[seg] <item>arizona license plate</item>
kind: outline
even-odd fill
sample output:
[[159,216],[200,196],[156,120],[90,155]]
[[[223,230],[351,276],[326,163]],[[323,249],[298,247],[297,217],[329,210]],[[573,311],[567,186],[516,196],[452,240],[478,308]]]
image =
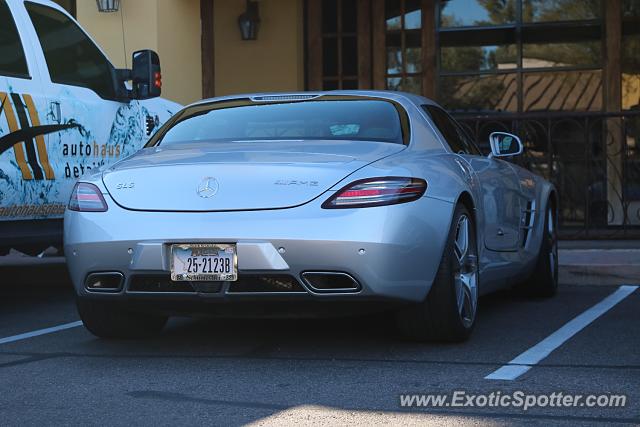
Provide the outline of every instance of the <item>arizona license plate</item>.
[[176,281],[237,281],[237,265],[236,244],[178,244],[171,246],[171,280]]

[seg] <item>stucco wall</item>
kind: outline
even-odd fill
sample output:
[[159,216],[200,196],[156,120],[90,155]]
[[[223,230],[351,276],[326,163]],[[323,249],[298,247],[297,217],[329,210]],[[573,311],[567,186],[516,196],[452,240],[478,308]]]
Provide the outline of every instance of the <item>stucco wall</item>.
[[[163,96],[184,104],[201,99],[202,89],[200,0],[121,0],[120,12],[113,13],[98,13],[95,1],[83,0],[77,2],[77,17],[82,26],[88,31],[117,67],[131,67],[131,52],[141,49],[153,49],[159,53],[163,72]],[[246,3],[242,0],[214,0],[215,67],[215,95],[221,95],[244,92],[265,91],[287,91],[304,90],[303,0],[259,0],[261,22],[257,41],[242,41],[236,18],[245,11]]]
[[77,2],[77,17],[79,22],[101,47],[117,68],[131,67],[131,52],[142,49],[152,49],[158,52],[160,56],[163,75],[163,97],[185,104],[201,98],[201,74],[200,23],[199,0],[122,0],[119,13],[99,13],[94,1],[83,0]]
[[202,99],[201,35],[200,14],[200,0],[158,0],[158,44],[163,76],[163,91],[168,97],[184,104]]
[[258,2],[261,21],[257,41],[242,41],[238,27],[237,18],[245,10],[246,2],[238,0],[214,0],[215,66],[215,95],[261,91],[287,91],[302,90],[304,85],[303,38],[303,0],[262,0]]

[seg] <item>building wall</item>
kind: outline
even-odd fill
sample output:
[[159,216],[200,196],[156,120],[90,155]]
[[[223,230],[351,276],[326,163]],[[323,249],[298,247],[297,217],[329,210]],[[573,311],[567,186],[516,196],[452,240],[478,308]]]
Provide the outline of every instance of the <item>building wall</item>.
[[200,15],[200,0],[158,0],[158,42],[163,78],[163,93],[172,99],[185,104],[200,100],[202,96],[201,36]]
[[[94,1],[77,1],[77,19],[102,48],[117,68],[131,67],[131,52],[141,49],[153,49],[159,53],[163,72],[163,96],[184,104],[201,99],[202,86],[200,0],[122,0],[119,13],[99,13]],[[235,93],[265,91],[292,91],[304,89],[304,57],[303,0],[259,0],[261,22],[257,41],[242,41],[236,20],[245,9],[245,2],[238,0],[214,0],[215,74],[215,92],[217,96]]]
[[98,13],[95,1],[77,1],[77,19],[83,27],[101,47],[117,68],[131,67],[131,55],[134,51],[142,49],[153,49],[160,55],[163,77],[163,97],[185,104],[201,99],[201,65],[199,0],[123,0],[119,12],[113,13]]
[[304,89],[303,12],[303,0],[259,0],[259,11],[261,20],[257,40],[253,41],[242,41],[238,27],[237,18],[246,8],[245,2],[237,0],[214,0],[215,71],[215,96],[237,93],[268,91],[295,91]]

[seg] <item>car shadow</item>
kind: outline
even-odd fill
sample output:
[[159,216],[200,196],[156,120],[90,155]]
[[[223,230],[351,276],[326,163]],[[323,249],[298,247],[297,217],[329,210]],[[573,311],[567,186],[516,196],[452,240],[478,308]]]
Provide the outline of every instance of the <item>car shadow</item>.
[[147,357],[242,358],[283,359],[358,360],[402,361],[492,364],[505,362],[505,358],[520,351],[522,338],[518,331],[520,318],[537,318],[539,312],[537,302],[525,299],[511,292],[499,292],[481,298],[476,326],[470,339],[461,343],[431,342],[417,342],[404,339],[397,330],[392,312],[332,318],[265,319],[185,318],[172,318],[165,329],[157,336],[139,340],[107,340],[95,338],[87,333],[81,345],[86,352],[112,356],[121,355],[125,357],[136,354]]

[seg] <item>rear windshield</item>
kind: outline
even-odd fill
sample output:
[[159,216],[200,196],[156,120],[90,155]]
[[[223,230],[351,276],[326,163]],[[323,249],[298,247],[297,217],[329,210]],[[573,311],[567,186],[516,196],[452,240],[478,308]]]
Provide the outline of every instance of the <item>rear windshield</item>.
[[211,142],[297,140],[351,140],[374,141],[403,144],[403,133],[399,111],[392,102],[375,99],[364,99],[360,100],[313,100],[301,102],[275,103],[255,103],[248,100],[238,100],[193,106],[183,111],[167,129],[162,129],[148,145],[164,145],[203,141]]

